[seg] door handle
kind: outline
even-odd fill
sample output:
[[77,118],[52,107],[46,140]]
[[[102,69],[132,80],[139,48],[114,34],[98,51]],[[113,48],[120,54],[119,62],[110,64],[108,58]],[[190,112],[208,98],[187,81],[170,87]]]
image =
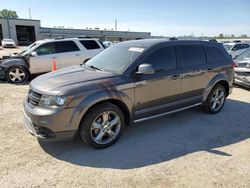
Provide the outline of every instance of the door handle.
[[80,54],[76,54],[75,56],[80,56]]
[[57,57],[53,56],[52,59],[57,59]]
[[170,79],[175,80],[180,78],[181,76],[177,74],[172,76],[171,75]]

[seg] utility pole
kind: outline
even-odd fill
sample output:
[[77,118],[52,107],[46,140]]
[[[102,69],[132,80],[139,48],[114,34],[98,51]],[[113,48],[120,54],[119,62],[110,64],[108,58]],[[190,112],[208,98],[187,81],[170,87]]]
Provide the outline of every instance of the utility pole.
[[115,19],[115,31],[117,31],[117,19]]
[[31,9],[29,7],[29,19],[32,19],[31,14]]

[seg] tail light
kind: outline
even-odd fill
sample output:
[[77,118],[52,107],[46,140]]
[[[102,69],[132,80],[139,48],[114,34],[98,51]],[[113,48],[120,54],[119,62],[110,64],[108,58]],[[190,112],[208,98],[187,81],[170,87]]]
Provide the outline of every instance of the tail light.
[[237,65],[233,60],[232,65],[233,70],[234,68],[238,66]]

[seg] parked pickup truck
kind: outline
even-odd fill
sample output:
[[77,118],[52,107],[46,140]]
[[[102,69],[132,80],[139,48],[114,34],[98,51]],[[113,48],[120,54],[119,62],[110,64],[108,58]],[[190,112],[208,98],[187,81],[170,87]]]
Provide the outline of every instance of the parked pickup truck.
[[8,57],[4,57],[0,62],[0,78],[6,79],[9,83],[22,83],[27,81],[32,75],[36,74],[45,73],[51,71],[53,64],[56,64],[56,68],[59,69],[66,67],[80,64],[89,59],[93,57],[104,49],[103,45],[98,39],[86,38],[68,38],[66,39],[49,39],[37,41],[26,48],[25,50],[20,53],[12,54]]

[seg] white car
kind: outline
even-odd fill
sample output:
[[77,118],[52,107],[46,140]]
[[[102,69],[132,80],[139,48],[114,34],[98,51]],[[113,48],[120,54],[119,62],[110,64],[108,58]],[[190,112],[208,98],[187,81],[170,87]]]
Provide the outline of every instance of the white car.
[[11,39],[3,39],[1,42],[3,48],[11,47],[14,48],[16,47],[15,41]]
[[104,41],[103,44],[105,47],[106,48],[107,48],[113,45],[114,43],[110,41]]
[[223,45],[224,47],[227,51],[232,57],[233,58],[234,58],[239,55],[243,52],[250,47],[250,45],[246,43],[224,43]]
[[104,49],[104,47],[101,42],[97,39],[85,38],[69,38],[65,39],[50,39],[38,41],[32,44],[25,50],[18,54],[12,54],[9,58],[1,60],[0,65],[0,78],[3,78],[10,82],[15,83],[19,83],[27,81],[31,75],[36,74],[44,73],[52,71],[52,67],[56,67],[56,69],[59,69],[70,66],[78,65],[93,57]]

